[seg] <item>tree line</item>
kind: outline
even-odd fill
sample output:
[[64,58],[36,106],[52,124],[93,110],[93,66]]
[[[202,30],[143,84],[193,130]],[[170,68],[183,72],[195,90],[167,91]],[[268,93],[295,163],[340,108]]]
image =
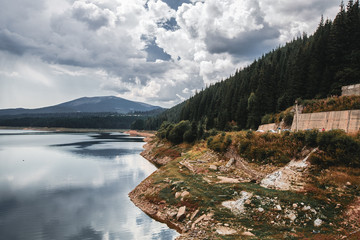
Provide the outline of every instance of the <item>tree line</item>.
[[355,1],[350,0],[346,6],[342,2],[339,12],[333,21],[321,19],[317,29],[313,35],[309,36],[304,34],[283,46],[273,50],[255,61],[247,67],[237,71],[227,79],[209,86],[186,101],[154,117],[144,120],[142,129],[158,129],[163,121],[177,123],[183,120],[188,120],[190,125],[195,124],[197,128],[225,130],[235,129],[256,129],[261,122],[261,118],[267,114],[279,112],[293,105],[296,99],[318,99],[341,94],[341,86],[360,83],[360,27],[359,0]]
[[145,119],[145,116],[137,115],[125,115],[110,113],[70,113],[66,114],[32,114],[13,116],[4,116],[0,117],[0,126],[19,127],[53,127],[76,128],[82,128],[105,129],[130,129],[131,125],[135,122],[141,119]]

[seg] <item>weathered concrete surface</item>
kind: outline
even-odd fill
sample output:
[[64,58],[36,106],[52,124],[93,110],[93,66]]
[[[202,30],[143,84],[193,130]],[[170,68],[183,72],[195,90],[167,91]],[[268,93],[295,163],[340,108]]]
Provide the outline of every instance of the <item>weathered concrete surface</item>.
[[342,96],[359,95],[360,95],[360,84],[356,84],[354,85],[343,86],[342,88]]
[[[313,113],[299,114],[298,130],[315,129],[320,129],[324,128],[326,131],[334,129],[341,129],[347,132],[357,132],[360,128],[360,110],[350,110],[346,111],[337,111],[327,112]],[[296,131],[296,116],[295,114],[291,130]]]
[[258,130],[262,130],[266,132],[270,130],[276,130],[278,126],[278,124],[274,123],[270,123],[272,124],[268,124],[260,125],[258,129]]

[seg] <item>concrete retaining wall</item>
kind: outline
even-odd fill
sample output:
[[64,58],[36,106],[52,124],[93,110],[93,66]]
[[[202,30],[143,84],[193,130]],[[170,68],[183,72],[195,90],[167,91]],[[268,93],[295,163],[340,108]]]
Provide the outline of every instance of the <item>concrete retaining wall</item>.
[[354,84],[356,85],[343,86],[342,89],[342,96],[359,95],[360,95],[360,84]]
[[276,125],[278,124],[272,123],[271,124],[267,124],[261,125],[259,126],[258,130],[262,130],[266,132],[270,130],[276,130],[278,126]]
[[[298,130],[315,129],[320,129],[325,128],[325,130],[337,129],[341,129],[347,132],[356,132],[360,130],[360,110],[351,110],[347,111],[335,111],[329,112],[313,113],[299,114]],[[291,130],[294,131],[296,130],[296,116],[294,116],[293,124],[292,125]]]

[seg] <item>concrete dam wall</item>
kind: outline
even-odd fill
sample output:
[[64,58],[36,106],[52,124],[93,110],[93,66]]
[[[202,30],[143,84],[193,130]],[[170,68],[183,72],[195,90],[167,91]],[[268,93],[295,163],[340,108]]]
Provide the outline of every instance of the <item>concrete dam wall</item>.
[[[360,110],[349,110],[345,111],[336,111],[315,113],[311,113],[299,114],[298,130],[315,129],[320,129],[325,128],[326,131],[334,129],[341,129],[347,132],[356,132],[360,130]],[[297,122],[296,120],[296,116],[295,114],[291,129],[293,131],[295,131]]]

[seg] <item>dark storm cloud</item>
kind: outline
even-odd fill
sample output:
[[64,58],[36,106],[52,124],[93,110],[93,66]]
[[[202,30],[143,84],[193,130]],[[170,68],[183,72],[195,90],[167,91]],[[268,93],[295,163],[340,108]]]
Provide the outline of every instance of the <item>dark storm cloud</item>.
[[205,41],[207,49],[210,53],[215,53],[217,54],[226,52],[231,54],[250,57],[257,56],[262,53],[269,47],[266,41],[275,41],[280,35],[279,30],[269,26],[265,25],[262,29],[256,30],[252,30],[245,33],[241,33],[237,36],[233,38],[226,38],[220,34],[214,33],[209,33],[206,38]]

